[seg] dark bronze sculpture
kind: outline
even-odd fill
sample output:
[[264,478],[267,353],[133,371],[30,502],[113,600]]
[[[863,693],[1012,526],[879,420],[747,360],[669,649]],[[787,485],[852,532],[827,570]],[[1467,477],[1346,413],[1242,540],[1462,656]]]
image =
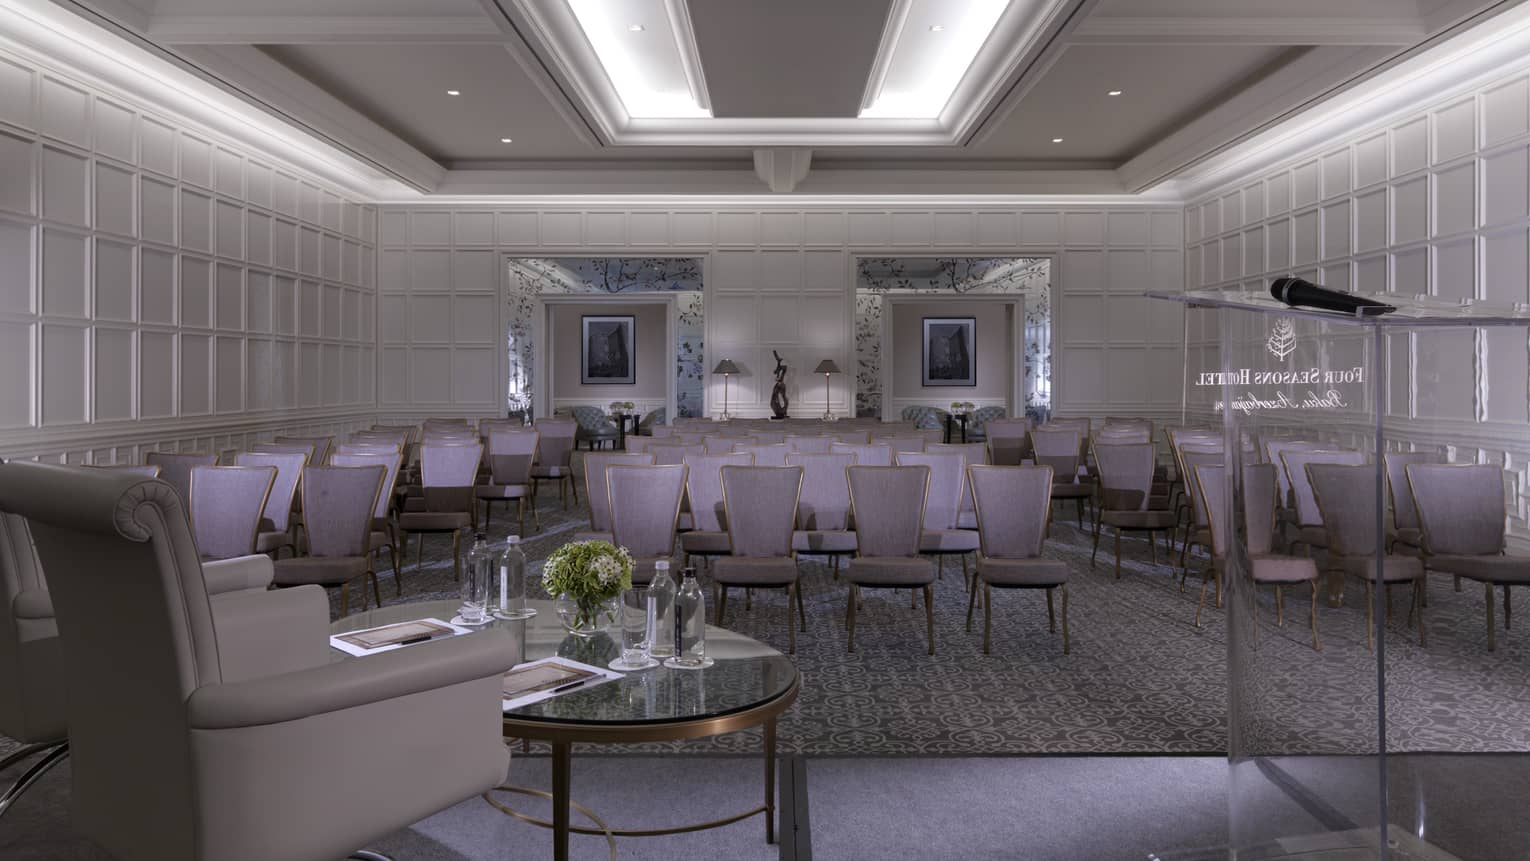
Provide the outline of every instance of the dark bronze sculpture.
[[787,370],[787,366],[778,352],[773,350],[773,354],[776,358],[775,379],[771,397],[770,404],[776,419],[784,419],[788,417],[788,411],[789,401],[784,380]]

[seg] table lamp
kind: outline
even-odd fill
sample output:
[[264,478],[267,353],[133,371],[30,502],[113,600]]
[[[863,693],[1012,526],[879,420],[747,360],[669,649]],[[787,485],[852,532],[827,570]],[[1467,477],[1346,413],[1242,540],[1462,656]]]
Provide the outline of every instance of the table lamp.
[[717,364],[712,373],[716,375],[721,374],[724,378],[725,389],[724,396],[724,406],[723,411],[719,418],[723,421],[731,420],[731,416],[728,411],[728,389],[730,376],[742,372],[731,359],[723,359]]
[[814,373],[823,374],[825,378],[826,412],[823,416],[823,421],[832,421],[836,420],[830,408],[830,375],[841,373],[835,362],[829,358],[821,361],[815,369]]

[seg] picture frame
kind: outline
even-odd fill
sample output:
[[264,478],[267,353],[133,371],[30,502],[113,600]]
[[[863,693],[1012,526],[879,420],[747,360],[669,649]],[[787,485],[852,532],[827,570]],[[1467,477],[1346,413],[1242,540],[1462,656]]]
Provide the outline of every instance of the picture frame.
[[923,317],[922,322],[922,385],[926,387],[976,387],[976,317]]
[[581,320],[581,383],[585,385],[630,385],[635,383],[636,362],[635,315],[582,315]]

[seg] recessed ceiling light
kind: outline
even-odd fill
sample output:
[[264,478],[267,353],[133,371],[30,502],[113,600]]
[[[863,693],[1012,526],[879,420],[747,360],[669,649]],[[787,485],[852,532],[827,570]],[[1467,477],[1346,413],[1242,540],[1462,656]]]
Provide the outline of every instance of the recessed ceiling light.
[[945,26],[940,24],[933,24],[928,27],[930,32],[942,32],[945,30]]
[[1064,139],[1060,137],[1052,138],[1052,143],[1060,143],[1064,141]]
[[508,137],[504,137],[500,139],[501,143],[507,144],[512,143],[512,139]]
[[1123,94],[1122,90],[1117,89],[1108,91],[1107,96],[1119,96]]
[[647,28],[642,24],[630,24],[627,29],[632,32],[643,32]]
[[461,96],[460,90],[450,89],[446,91],[447,95],[452,96]]

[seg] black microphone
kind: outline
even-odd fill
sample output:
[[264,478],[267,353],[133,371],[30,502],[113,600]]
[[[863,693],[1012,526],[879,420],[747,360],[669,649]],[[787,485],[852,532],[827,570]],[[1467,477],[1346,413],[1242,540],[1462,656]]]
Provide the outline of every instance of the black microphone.
[[1396,310],[1394,306],[1348,293],[1325,288],[1296,277],[1283,277],[1275,280],[1270,287],[1271,296],[1290,306],[1308,307],[1354,315],[1372,316],[1390,313]]

